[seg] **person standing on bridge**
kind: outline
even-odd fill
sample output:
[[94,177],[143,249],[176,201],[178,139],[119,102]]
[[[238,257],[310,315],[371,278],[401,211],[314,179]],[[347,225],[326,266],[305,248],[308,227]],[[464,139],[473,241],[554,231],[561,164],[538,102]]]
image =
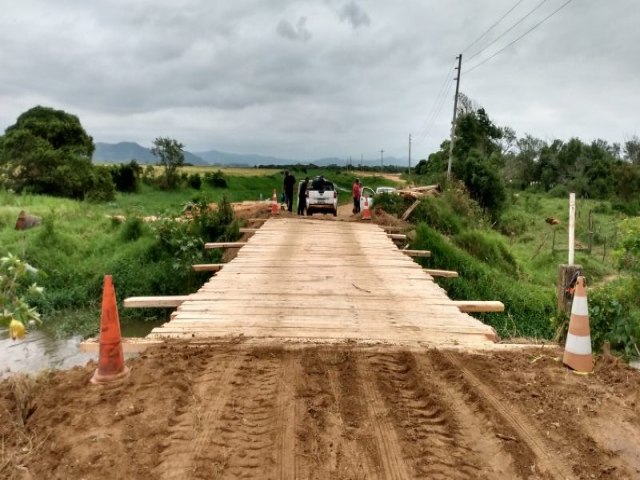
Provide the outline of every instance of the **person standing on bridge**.
[[307,176],[305,180],[300,183],[298,193],[298,202],[297,215],[304,215],[306,208],[306,195],[308,187],[309,179]]
[[361,187],[360,182],[358,178],[356,178],[353,184],[352,189],[353,198],[354,204],[353,213],[356,214],[360,212]]
[[292,213],[293,203],[293,193],[295,182],[296,181],[294,176],[290,175],[289,171],[285,171],[284,186],[284,191],[286,196],[287,206],[288,211]]

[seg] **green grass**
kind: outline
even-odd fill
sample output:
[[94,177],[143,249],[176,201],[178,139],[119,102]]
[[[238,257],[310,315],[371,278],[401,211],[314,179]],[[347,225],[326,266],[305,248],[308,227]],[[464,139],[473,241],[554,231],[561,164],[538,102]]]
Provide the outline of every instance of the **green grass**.
[[[215,188],[203,181],[201,190],[184,187],[171,191],[164,191],[142,183],[138,193],[124,194],[118,193],[114,201],[106,203],[91,203],[38,195],[16,194],[0,190],[0,255],[10,252],[23,258],[41,271],[38,283],[46,288],[44,296],[33,303],[58,332],[87,335],[97,332],[102,283],[104,274],[112,274],[119,301],[129,296],[182,294],[196,291],[209,276],[205,273],[193,273],[190,264],[219,261],[220,251],[204,251],[201,238],[197,241],[172,222],[151,224],[141,221],[142,217],[174,218],[182,214],[184,205],[197,200],[218,201],[224,196],[232,202],[270,198],[274,188],[281,192],[283,177],[282,172],[271,169],[225,169],[228,188]],[[306,171],[292,171],[298,180],[322,174],[341,188],[340,203],[351,202],[351,186],[356,173],[313,169]],[[123,324],[132,325],[141,320],[157,321],[166,316],[167,310],[120,310]],[[40,216],[44,222],[38,228],[18,232],[14,228],[19,212],[24,209],[28,214]],[[373,187],[395,184],[384,177],[367,177],[365,185]],[[236,232],[215,228],[208,230],[214,235],[232,239]],[[119,215],[126,216],[124,224],[112,217]],[[218,169],[198,169],[201,173]]]

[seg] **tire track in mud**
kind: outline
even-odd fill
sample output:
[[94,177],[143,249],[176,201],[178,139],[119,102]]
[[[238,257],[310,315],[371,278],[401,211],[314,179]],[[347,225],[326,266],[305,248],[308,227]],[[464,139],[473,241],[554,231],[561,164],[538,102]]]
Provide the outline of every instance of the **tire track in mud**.
[[364,356],[358,359],[357,368],[361,372],[362,388],[367,404],[368,415],[378,448],[383,472],[383,478],[393,480],[401,480],[410,478],[409,469],[404,460],[398,437],[393,424],[389,418],[386,405],[381,393],[378,389],[375,375],[373,372],[372,365]]
[[304,349],[300,358],[302,374],[299,382],[295,385],[296,391],[296,409],[301,414],[296,416],[296,455],[298,459],[296,473],[296,478],[307,479],[316,479],[335,478],[335,447],[332,436],[335,432],[330,429],[330,412],[336,402],[331,391],[327,367],[319,356],[318,349]]
[[256,349],[247,353],[231,383],[234,387],[233,394],[227,397],[220,415],[214,438],[210,440],[209,451],[224,453],[221,459],[219,453],[214,457],[207,451],[199,452],[195,460],[195,477],[203,479],[218,478],[236,478],[257,479],[274,478],[276,469],[275,456],[277,432],[279,417],[277,394],[283,362],[283,349]]
[[544,472],[556,479],[570,480],[576,478],[573,474],[564,464],[562,460],[558,459],[554,452],[545,447],[544,439],[523,414],[502,400],[498,394],[463,365],[456,355],[450,352],[435,352],[435,358],[444,363],[448,363],[461,371],[466,382],[479,393],[480,398],[488,403],[493,410],[513,429],[521,440],[529,447],[536,457],[539,465]]
[[276,433],[275,445],[277,449],[276,454],[276,473],[275,477],[279,480],[292,480],[297,478],[297,458],[295,454],[296,443],[295,438],[295,425],[299,414],[295,398],[295,386],[300,380],[300,367],[293,354],[289,353],[284,359],[277,386],[277,421],[278,429]]
[[430,353],[424,354],[414,354],[417,369],[428,384],[433,386],[440,397],[446,400],[448,407],[454,414],[462,435],[467,438],[473,439],[473,449],[482,461],[482,471],[491,478],[526,479],[531,477],[531,466],[536,463],[535,454],[524,445],[510,440],[515,434],[512,429],[493,414],[491,410],[487,411],[477,394],[473,390],[465,389],[466,384],[459,378],[463,376],[459,369],[453,367],[443,371],[442,362],[432,361]]
[[[467,441],[455,420],[455,415],[450,412],[451,408],[434,394],[434,385],[427,385],[416,365],[415,358],[407,351],[381,354],[373,354],[368,357],[369,368],[374,372],[380,393],[384,402],[388,408],[390,419],[399,433],[392,442],[399,453],[401,445],[405,461],[411,465],[413,477],[422,478],[471,480],[485,477],[480,467],[481,463],[474,451],[467,446]],[[410,478],[406,474],[399,478]]]
[[188,400],[183,404],[179,403],[169,424],[169,435],[167,448],[162,455],[162,462],[157,469],[158,477],[165,479],[179,479],[190,478],[194,472],[194,459],[198,457],[209,443],[212,434],[217,424],[218,417],[233,387],[232,381],[244,356],[238,353],[232,354],[227,354],[211,356],[206,363],[200,366],[201,373],[194,377],[192,381],[184,386],[188,391],[184,396]]
[[377,480],[381,469],[380,452],[375,442],[374,436],[366,430],[367,422],[367,407],[363,394],[360,376],[355,356],[352,352],[341,350],[324,353],[323,360],[330,366],[329,373],[329,380],[332,392],[337,404],[337,419],[340,426],[340,434],[336,437],[337,447],[336,467],[340,478]]

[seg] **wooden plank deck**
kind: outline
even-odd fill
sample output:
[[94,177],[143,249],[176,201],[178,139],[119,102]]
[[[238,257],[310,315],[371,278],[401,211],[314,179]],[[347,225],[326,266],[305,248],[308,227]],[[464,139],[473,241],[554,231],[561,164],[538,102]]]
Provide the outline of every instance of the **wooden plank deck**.
[[187,296],[172,315],[171,321],[153,330],[149,337],[205,338],[238,335],[299,340],[328,341],[353,340],[357,341],[424,344],[475,345],[492,344],[496,339],[494,330],[461,310],[420,266],[398,249],[382,228],[372,224],[292,218],[267,220],[238,252],[237,257],[230,262],[195,293]]

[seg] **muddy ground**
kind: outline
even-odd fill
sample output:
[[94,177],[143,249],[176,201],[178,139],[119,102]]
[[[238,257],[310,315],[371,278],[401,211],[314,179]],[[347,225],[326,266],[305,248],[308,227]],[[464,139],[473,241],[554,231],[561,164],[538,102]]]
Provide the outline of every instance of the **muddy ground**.
[[0,478],[33,479],[175,478],[336,479],[430,478],[435,479],[627,479],[640,478],[640,373],[612,359],[598,359],[594,375],[580,376],[566,370],[558,360],[559,351],[537,349],[499,353],[471,354],[433,350],[409,351],[397,347],[317,346],[290,348],[259,347],[238,342],[195,346],[175,344],[156,347],[129,362],[132,374],[120,385],[105,387],[88,384],[96,365],[44,374],[34,379],[16,376],[0,384]]

